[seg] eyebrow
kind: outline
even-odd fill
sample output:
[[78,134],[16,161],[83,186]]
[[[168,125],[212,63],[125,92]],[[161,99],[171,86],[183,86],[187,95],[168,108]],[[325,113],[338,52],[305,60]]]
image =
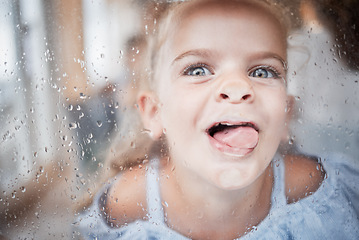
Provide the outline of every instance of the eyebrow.
[[[171,65],[172,65],[176,62],[179,61],[184,58],[191,56],[195,56],[204,58],[208,58],[214,54],[209,51],[210,50],[204,49],[193,49],[195,50],[190,50],[183,53],[179,55],[172,61]],[[276,59],[281,62],[285,71],[287,71],[288,65],[287,63],[282,57],[275,53],[271,52],[260,52],[251,57],[252,60],[265,59]]]
[[187,51],[179,55],[172,61],[171,65],[172,65],[176,62],[181,60],[182,59],[190,56],[194,56],[206,58],[210,57],[212,54],[208,50],[204,49],[197,49],[193,50]]
[[286,72],[288,68],[288,65],[286,60],[285,60],[279,55],[275,53],[271,52],[258,52],[260,53],[256,54],[252,57],[251,58],[252,60],[265,59],[275,59],[281,62]]

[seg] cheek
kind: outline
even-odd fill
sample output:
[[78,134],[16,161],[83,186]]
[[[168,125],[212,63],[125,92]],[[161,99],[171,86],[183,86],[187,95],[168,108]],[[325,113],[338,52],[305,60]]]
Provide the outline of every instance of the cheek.
[[265,111],[264,122],[271,126],[272,130],[273,131],[277,131],[285,128],[286,126],[287,114],[286,110],[287,104],[287,95],[285,91],[285,90],[280,89],[279,91],[270,91],[262,92],[261,95],[264,96],[261,100],[260,105],[259,103],[260,107],[267,109]]

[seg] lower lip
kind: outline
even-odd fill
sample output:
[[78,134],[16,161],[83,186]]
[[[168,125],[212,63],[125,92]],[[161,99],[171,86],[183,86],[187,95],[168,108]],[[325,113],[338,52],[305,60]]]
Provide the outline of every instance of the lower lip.
[[253,148],[234,148],[219,142],[215,139],[207,134],[210,144],[216,149],[222,153],[229,156],[234,157],[243,157],[248,155],[253,152],[256,147],[256,146]]

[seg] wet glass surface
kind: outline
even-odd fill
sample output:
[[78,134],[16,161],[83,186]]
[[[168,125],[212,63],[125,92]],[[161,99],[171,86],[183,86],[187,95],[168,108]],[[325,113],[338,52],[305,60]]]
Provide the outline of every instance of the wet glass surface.
[[[135,109],[134,94],[138,89],[140,74],[134,62],[140,60],[141,42],[135,40],[143,17],[140,12],[144,1],[20,1],[0,0],[0,196],[0,238],[11,239],[79,239],[79,234],[74,229],[77,214],[87,200],[95,195],[99,180],[110,168],[105,161],[112,152],[112,144],[122,138],[129,138],[134,134],[133,129],[138,123],[127,116]],[[328,16],[317,16],[312,14],[311,6],[301,7],[294,4],[296,11],[293,15],[299,19],[295,31],[290,35],[288,57],[289,67],[287,79],[289,93],[293,94],[295,100],[293,120],[285,145],[294,150],[317,156],[329,151],[343,152],[357,159],[359,152],[359,64],[355,57],[345,57],[353,53],[353,49],[343,49],[340,35],[335,35],[333,26],[325,20]],[[358,47],[358,28],[357,23],[349,22],[348,36],[351,31]],[[135,141],[129,141],[129,145],[139,154]],[[141,129],[145,134],[149,129]],[[359,19],[357,14],[352,19]],[[340,4],[339,9],[345,8]]]

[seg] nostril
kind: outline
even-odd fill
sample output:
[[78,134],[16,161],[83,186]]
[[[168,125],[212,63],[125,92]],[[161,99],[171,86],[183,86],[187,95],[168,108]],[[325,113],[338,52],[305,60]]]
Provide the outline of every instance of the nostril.
[[247,94],[242,97],[243,100],[248,100],[246,99],[250,98],[251,95],[249,94]]
[[229,96],[223,93],[219,95],[222,97],[220,98],[224,99],[228,99],[229,97]]

